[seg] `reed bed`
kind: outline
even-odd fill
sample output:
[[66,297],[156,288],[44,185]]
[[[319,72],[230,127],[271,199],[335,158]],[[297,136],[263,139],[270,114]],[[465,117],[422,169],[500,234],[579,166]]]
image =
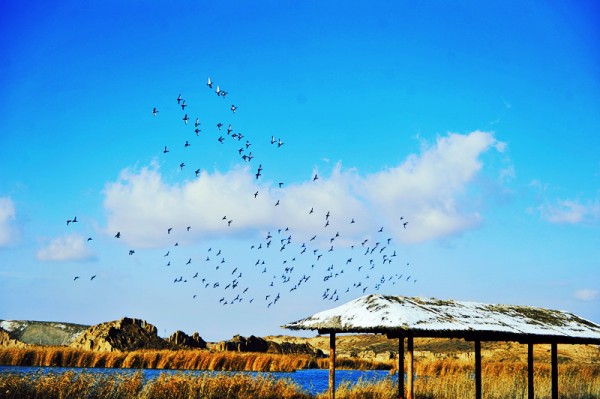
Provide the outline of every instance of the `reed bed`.
[[[89,372],[79,373],[69,371],[58,374],[37,372],[29,375],[0,373],[0,398],[134,398],[174,398],[241,398],[292,398],[305,399],[316,398],[303,390],[289,380],[276,378],[268,375],[253,376],[245,374],[209,374],[197,376],[181,374],[162,374],[157,378],[144,381],[141,372],[126,374],[104,374]],[[415,382],[415,397],[421,399],[471,399],[474,395],[474,383],[472,370],[457,360],[454,366],[452,361],[445,360],[448,364],[433,361],[428,370],[436,370],[436,374],[425,375],[419,374]],[[527,384],[526,369],[523,364],[498,362],[482,365],[483,396],[492,399],[523,399],[527,397]],[[561,398],[570,399],[580,398],[600,399],[600,365],[571,364],[559,366],[559,389]],[[360,380],[356,383],[346,382],[339,386],[336,392],[337,399],[390,399],[396,397],[398,387],[395,379],[387,378],[383,380]],[[551,398],[550,366],[536,363],[535,378],[536,399]],[[327,392],[316,395],[317,399],[327,399]]]
[[[224,398],[229,397],[246,398],[312,398],[289,381],[262,376],[216,374],[203,376],[175,375],[162,375],[156,379],[144,382],[140,374],[110,374],[66,372],[58,375],[39,373],[24,375],[0,374],[0,398]],[[113,352],[109,353],[81,351],[63,347],[13,348],[0,350],[0,365],[83,367],[109,367],[230,371],[290,371],[312,368],[329,368],[328,359],[318,359],[305,355],[280,355],[259,353],[213,352],[202,350]],[[474,397],[473,361],[465,359],[420,359],[415,362],[415,392],[418,399],[465,399]],[[522,361],[484,361],[482,365],[482,390],[485,397],[491,399],[525,398],[527,394],[527,366]],[[567,362],[559,364],[559,390],[562,398],[600,399],[600,364],[595,361],[591,363]],[[355,383],[343,383],[335,394],[338,399],[386,399],[396,397],[398,386],[393,378],[377,381],[362,380]],[[536,399],[551,398],[550,364],[536,361],[534,373]],[[366,361],[359,359],[337,358],[336,368],[363,369],[383,369],[391,367],[391,363]],[[325,393],[315,396],[319,399],[328,397]]]
[[13,399],[105,399],[188,399],[195,398],[218,399],[234,398],[243,399],[308,399],[312,397],[304,392],[296,385],[287,380],[266,376],[228,375],[187,376],[182,374],[174,375],[164,375],[144,383],[141,372],[130,375],[101,375],[90,373],[76,373],[70,371],[60,374],[40,374],[28,376],[9,374],[0,374],[0,398]]
[[[175,369],[221,371],[289,372],[301,369],[329,368],[328,359],[321,359],[306,355],[286,355],[250,352],[212,352],[205,350],[144,350],[128,352],[95,352],[55,346],[49,347],[15,348],[0,349],[0,365],[17,366],[45,366],[68,367],[97,368],[136,368],[159,369]],[[349,358],[339,358],[336,363],[339,368],[366,370],[377,369],[390,369],[392,365],[388,363]]]

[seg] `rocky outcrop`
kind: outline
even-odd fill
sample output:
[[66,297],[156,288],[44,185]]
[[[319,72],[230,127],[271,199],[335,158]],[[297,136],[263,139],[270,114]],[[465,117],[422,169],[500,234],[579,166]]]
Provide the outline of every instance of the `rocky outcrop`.
[[319,349],[315,348],[311,345],[307,343],[300,344],[287,342],[281,342],[279,343],[271,341],[266,341],[269,342],[269,347],[266,353],[285,354],[287,355],[292,354],[304,354],[313,356],[318,357],[324,357],[324,353]]
[[207,349],[207,343],[200,336],[198,332],[193,333],[192,336],[188,336],[187,334],[182,331],[178,330],[171,335],[167,340],[170,344],[176,347],[183,348],[188,348]]
[[251,336],[247,338],[236,334],[231,340],[225,341],[221,341],[212,348],[217,351],[255,352],[278,354],[307,354],[312,356],[323,357],[323,352],[322,351],[313,347],[307,343],[274,342],[259,337]]
[[116,321],[102,323],[91,327],[84,331],[76,340],[71,343],[70,347],[78,349],[107,352],[119,351],[123,352],[144,349],[166,349],[171,347],[170,343],[157,336],[157,328],[153,325],[148,323],[144,320],[126,317]]
[[215,349],[218,351],[226,351],[249,352],[267,352],[269,347],[269,343],[265,340],[261,338],[253,336],[247,337],[247,338],[239,335],[235,335],[231,340],[226,341],[222,341],[217,344]]
[[12,338],[9,333],[1,328],[0,329],[0,348],[24,348],[29,346],[28,344]]

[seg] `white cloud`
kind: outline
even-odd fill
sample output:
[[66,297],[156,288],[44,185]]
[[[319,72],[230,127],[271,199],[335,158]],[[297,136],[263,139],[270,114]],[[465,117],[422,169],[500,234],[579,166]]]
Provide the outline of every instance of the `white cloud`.
[[[466,199],[470,184],[482,167],[481,154],[493,147],[501,153],[505,147],[489,133],[477,131],[467,135],[453,134],[439,138],[434,146],[424,148],[420,156],[412,155],[402,165],[367,177],[366,185],[370,200],[381,211],[388,220],[395,219],[400,215],[407,216],[411,228],[410,235],[403,235],[405,241],[418,242],[443,237],[472,228],[481,222],[481,215]],[[393,224],[398,232],[400,224]]]
[[16,219],[16,213],[14,204],[10,197],[0,197],[0,247],[6,246],[10,244],[14,239],[16,234],[16,230],[14,226],[14,223]]
[[597,299],[599,297],[600,293],[598,290],[588,289],[582,289],[580,290],[579,290],[574,293],[574,297],[582,301],[593,301]]
[[52,240],[44,247],[37,252],[37,259],[44,261],[85,261],[95,259],[95,255],[82,236],[76,234],[72,234],[56,238]]
[[578,200],[558,200],[553,204],[544,204],[538,208],[542,218],[552,223],[564,223],[573,224],[592,221],[600,219],[600,201],[590,201],[586,203],[582,203]]
[[[438,138],[434,145],[423,147],[421,153],[411,155],[403,164],[363,177],[355,169],[344,170],[339,162],[328,177],[319,172],[319,179],[281,187],[256,180],[248,167],[233,169],[225,173],[203,173],[196,179],[178,183],[165,182],[157,165],[143,168],[138,171],[124,170],[117,181],[106,184],[104,206],[107,213],[107,233],[113,235],[120,231],[122,240],[137,247],[153,247],[162,246],[174,240],[196,240],[224,235],[244,235],[288,226],[296,236],[309,237],[324,228],[326,212],[331,214],[329,228],[332,233],[342,229],[347,240],[358,239],[383,226],[400,241],[419,242],[453,235],[478,225],[482,218],[471,197],[475,178],[483,167],[482,154],[492,149],[500,152],[504,151],[504,144],[498,141],[489,133],[477,131],[466,135],[452,134]],[[407,229],[402,228],[401,215],[409,222]],[[167,235],[167,229],[173,227],[172,235]],[[187,226],[191,226],[190,232],[185,231]],[[311,207],[315,212],[309,215]],[[259,192],[256,199],[253,194]],[[349,223],[354,218],[356,223]]]

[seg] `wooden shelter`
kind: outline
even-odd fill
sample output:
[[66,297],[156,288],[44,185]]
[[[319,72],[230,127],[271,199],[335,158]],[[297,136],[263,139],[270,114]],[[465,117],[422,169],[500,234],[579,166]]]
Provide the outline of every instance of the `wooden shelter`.
[[[386,334],[388,338],[399,338],[398,370],[407,369],[406,383],[399,375],[398,398],[413,399],[413,368],[414,364],[413,338],[420,337],[459,338],[474,342],[475,360],[475,398],[481,399],[481,341],[514,341],[528,344],[528,399],[534,399],[533,366],[533,344],[551,344],[551,365],[552,399],[558,399],[558,365],[557,344],[600,344],[600,326],[568,312],[523,306],[501,305],[399,296],[367,295],[332,309],[326,310],[304,319],[286,324],[283,328],[298,330],[317,330],[321,334],[330,334],[330,361],[329,394],[331,399],[335,399],[335,333],[373,333]],[[405,338],[408,344],[405,357],[404,342]]]

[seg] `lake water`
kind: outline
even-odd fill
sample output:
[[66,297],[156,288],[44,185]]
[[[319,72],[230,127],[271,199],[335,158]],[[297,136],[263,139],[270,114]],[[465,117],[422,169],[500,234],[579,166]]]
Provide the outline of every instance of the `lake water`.
[[[287,378],[305,390],[314,395],[328,390],[328,382],[329,370],[325,369],[319,369],[299,370],[295,372],[276,372],[268,373],[246,372],[221,372],[186,370],[135,369],[101,368],[73,368],[51,367],[0,366],[0,373],[29,374],[37,372],[50,373],[63,373],[67,371],[95,373],[102,374],[131,374],[141,371],[145,380],[150,380],[156,378],[162,374],[172,374],[183,373],[189,375],[216,374],[220,373],[233,374],[240,373],[253,375],[254,376],[259,374],[272,376],[275,378]],[[366,371],[350,370],[336,370],[336,386],[344,382],[356,383],[360,379],[371,381],[391,378],[395,382],[397,382],[397,375],[390,375],[389,371],[385,370],[370,370]]]

